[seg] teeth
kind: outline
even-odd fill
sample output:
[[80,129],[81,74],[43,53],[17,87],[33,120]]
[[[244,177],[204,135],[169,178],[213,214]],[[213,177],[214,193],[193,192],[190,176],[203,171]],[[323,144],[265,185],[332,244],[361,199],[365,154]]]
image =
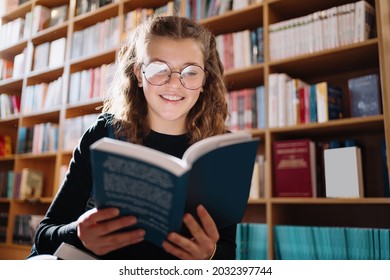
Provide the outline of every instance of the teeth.
[[181,100],[182,98],[181,96],[173,95],[162,95],[163,98],[169,100],[174,101]]

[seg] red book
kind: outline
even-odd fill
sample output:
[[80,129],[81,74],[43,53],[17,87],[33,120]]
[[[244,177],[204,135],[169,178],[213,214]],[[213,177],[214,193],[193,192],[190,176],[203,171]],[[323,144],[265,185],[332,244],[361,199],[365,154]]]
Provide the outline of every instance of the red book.
[[291,140],[275,141],[273,144],[273,161],[274,197],[317,197],[316,166],[316,155],[314,142],[309,139],[298,139],[296,140]]

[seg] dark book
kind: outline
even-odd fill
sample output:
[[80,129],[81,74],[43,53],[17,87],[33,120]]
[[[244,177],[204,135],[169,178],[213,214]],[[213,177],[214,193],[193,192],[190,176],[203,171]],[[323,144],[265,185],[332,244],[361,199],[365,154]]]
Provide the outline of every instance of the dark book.
[[279,197],[317,197],[316,159],[316,150],[314,142],[308,139],[297,139],[295,140],[285,140],[275,141],[273,144],[273,162],[274,196]]
[[168,233],[174,231],[185,233],[185,229],[181,228],[184,213],[190,213],[197,217],[196,208],[200,203],[205,207],[213,218],[218,228],[224,227],[240,222],[244,214],[248,200],[254,164],[259,140],[244,132],[238,132],[214,136],[200,141],[191,146],[180,159],[153,149],[146,147],[108,138],[104,138],[94,143],[91,147],[91,157],[93,177],[93,191],[97,208],[112,207],[118,207],[122,215],[134,215],[138,217],[137,227],[146,229],[146,239],[160,246]]
[[349,79],[348,84],[350,103],[350,111],[351,117],[359,117],[366,116],[377,115],[382,113],[381,101],[380,80],[378,74],[371,74],[363,76]]

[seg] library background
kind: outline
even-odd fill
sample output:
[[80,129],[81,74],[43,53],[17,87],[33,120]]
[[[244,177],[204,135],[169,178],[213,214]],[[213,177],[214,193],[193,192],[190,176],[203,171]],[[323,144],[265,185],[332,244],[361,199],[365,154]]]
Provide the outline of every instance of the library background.
[[220,0],[149,0],[5,0],[0,5],[0,259],[24,259],[29,252],[35,227],[48,208],[66,171],[73,149],[84,130],[95,120],[115,66],[115,60],[119,47],[133,27],[152,13],[169,14],[175,13],[195,19],[210,29],[217,37],[229,92],[227,96],[230,113],[228,123],[232,131],[247,130],[261,140],[254,169],[250,197],[244,218],[237,230],[237,259],[390,259],[390,223],[389,158],[390,131],[390,2],[386,0],[251,0],[244,1]]

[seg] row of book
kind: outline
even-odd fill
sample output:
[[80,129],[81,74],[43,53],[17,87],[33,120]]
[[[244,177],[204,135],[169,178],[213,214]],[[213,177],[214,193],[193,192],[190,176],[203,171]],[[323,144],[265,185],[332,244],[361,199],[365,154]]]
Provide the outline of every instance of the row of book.
[[94,11],[111,3],[117,2],[117,0],[77,0],[76,13],[76,15],[79,15]]
[[80,102],[95,100],[100,100],[104,97],[111,82],[113,78],[115,69],[117,64],[113,63],[108,65],[104,64],[98,67],[75,72],[70,75],[70,80],[68,100],[68,104],[74,104]]
[[42,215],[30,214],[20,214],[15,216],[15,219],[13,235],[12,237],[13,243],[17,244],[26,245],[31,245],[34,243],[34,239],[35,233],[40,222],[43,218],[44,216]]
[[29,0],[8,0],[6,1],[1,1],[0,4],[0,16],[2,16],[7,13],[10,12],[15,9],[20,5],[28,1]]
[[20,112],[20,96],[18,95],[10,95],[3,93],[1,94],[0,95],[0,118],[6,118],[10,116],[19,114]]
[[6,235],[7,231],[8,219],[9,213],[3,210],[0,210],[0,242],[3,243],[6,241]]
[[100,22],[81,30],[76,30],[73,32],[73,36],[71,54],[71,59],[77,59],[110,50],[118,47],[120,42],[120,38],[119,17],[114,17],[101,22]]
[[304,16],[288,20],[275,23],[269,25],[270,55],[271,60],[281,59],[320,51],[338,47],[349,44],[361,42],[374,36],[375,26],[375,11],[373,6],[365,0],[362,0],[355,3],[350,3],[320,11]]
[[29,153],[39,154],[45,152],[53,152],[57,151],[58,147],[58,124],[54,123],[47,122],[33,125],[28,127],[22,126],[18,128],[18,137],[17,152],[18,154]]
[[32,49],[32,45],[30,44],[29,43],[28,47],[24,48],[22,52],[18,54],[16,54],[13,58],[13,60],[4,59],[0,59],[0,69],[2,73],[1,78],[3,79],[7,79],[11,78],[15,80],[22,79],[25,74],[29,71],[28,66],[28,61],[31,57]]
[[236,131],[245,129],[260,128],[266,128],[266,110],[265,95],[264,86],[260,86],[255,88],[248,88],[240,90],[232,91],[227,93],[226,98],[228,106],[229,116],[227,120],[227,125],[231,131]]
[[274,226],[276,259],[287,260],[390,260],[390,233],[389,229],[373,228],[337,227],[303,226],[283,225]]
[[37,199],[41,197],[43,192],[44,182],[44,175],[43,171],[29,168],[24,168],[20,171],[16,172],[12,170],[4,171],[0,171],[0,198],[5,198],[12,199],[10,198],[21,199]]
[[[364,171],[362,150],[364,146],[351,138],[344,141],[332,140],[317,141],[315,142],[307,138],[302,139],[282,140],[274,141],[272,154],[273,170],[273,193],[274,197],[318,197],[341,198],[364,198],[366,192],[364,182]],[[390,192],[387,172],[386,147],[384,139],[381,142],[380,153],[382,158],[378,165],[378,174],[383,174],[383,193],[378,191],[377,196],[381,196],[388,197]]]
[[264,61],[263,31],[262,26],[252,30],[246,30],[238,32],[223,34],[216,36],[217,46],[220,57],[224,66],[225,70],[247,67],[254,64],[261,63]]
[[32,200],[41,198],[43,193],[45,175],[43,171],[37,169],[31,168],[23,168],[22,170],[14,173],[14,179],[12,191],[11,198],[26,200]]
[[262,0],[175,0],[170,2],[166,5],[170,6],[170,10],[178,12],[182,15],[193,19],[198,21],[205,18],[220,15],[229,11],[241,9],[250,5],[255,4],[259,4],[263,2]]
[[66,21],[68,14],[68,5],[64,4],[59,6],[50,8],[40,5],[35,5],[32,10],[27,12],[24,18],[20,17],[16,19],[3,24],[0,27],[0,37],[5,39],[0,41],[0,49],[4,49],[12,46],[16,44],[22,40],[26,40],[30,37],[47,28],[57,25]]
[[68,118],[65,120],[64,133],[63,150],[67,151],[71,151],[77,146],[82,135],[96,120],[99,114],[97,113],[95,114],[90,114],[72,118]]
[[236,260],[267,260],[267,245],[267,224],[249,223],[241,223],[237,225],[236,234]]
[[[278,127],[291,126],[308,123],[321,123],[347,116],[356,117],[378,115],[382,113],[381,90],[379,74],[374,73],[348,79],[348,92],[344,94],[342,88],[339,86],[332,85],[325,81],[314,84],[308,84],[300,79],[294,78],[285,73],[271,73],[268,78],[269,83],[268,100],[268,127]],[[343,109],[345,107],[349,108],[345,113]]]
[[63,78],[59,77],[58,79],[53,81],[49,83],[43,83],[27,86],[24,95],[23,107],[22,110],[23,114],[27,114],[39,112],[46,110],[57,108],[61,105],[62,97],[62,90]]
[[57,39],[50,42],[46,42],[41,44],[34,47],[34,56],[33,60],[32,71],[46,70],[49,68],[55,68],[63,66],[65,58],[66,38],[62,36],[62,38]]

